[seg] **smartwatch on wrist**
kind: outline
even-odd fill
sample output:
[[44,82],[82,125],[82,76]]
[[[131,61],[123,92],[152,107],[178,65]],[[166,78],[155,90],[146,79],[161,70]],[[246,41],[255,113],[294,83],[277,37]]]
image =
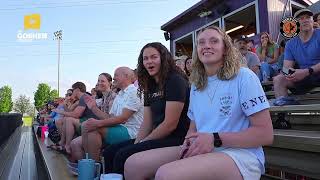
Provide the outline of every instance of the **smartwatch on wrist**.
[[214,139],[214,143],[213,141],[214,147],[221,147],[222,145],[222,140],[220,138],[219,134],[216,132],[213,133]]
[[314,69],[311,67],[308,68],[309,74],[310,75],[312,75],[314,73]]

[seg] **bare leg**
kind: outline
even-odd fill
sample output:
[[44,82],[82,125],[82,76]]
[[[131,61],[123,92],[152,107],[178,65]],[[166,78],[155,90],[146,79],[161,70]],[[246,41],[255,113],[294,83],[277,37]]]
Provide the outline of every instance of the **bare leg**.
[[56,121],[55,120],[55,124],[59,132],[61,133],[63,124],[63,118],[60,119]]
[[215,152],[217,153],[209,153],[196,156],[177,161],[172,162],[164,165],[159,168],[156,174],[155,179],[156,180],[170,179],[171,180],[178,180],[182,179],[187,180],[199,179],[204,180],[209,180],[213,179],[218,180],[242,180],[243,178],[237,166],[231,157],[224,153]]
[[101,151],[102,143],[103,136],[107,130],[107,128],[100,128],[99,130],[86,133],[82,135],[83,137],[83,145],[85,152],[88,152],[90,156],[90,158],[94,159],[96,161],[100,161],[100,155]]
[[140,180],[149,179],[155,175],[157,171],[160,166],[176,160],[177,160],[181,149],[179,146],[174,146],[176,147],[172,147],[156,149],[146,151],[134,154],[128,158],[126,162],[125,161],[124,171],[125,179],[132,180]]
[[70,154],[71,153],[71,149],[70,145],[71,141],[73,138],[75,133],[75,129],[79,127],[80,125],[79,119],[75,119],[75,118],[68,117],[66,120],[65,124],[66,128],[66,142],[65,146],[66,152]]
[[287,80],[283,74],[280,74],[278,75],[273,78],[274,88],[276,98],[280,97],[281,96],[288,96],[288,87],[292,87],[293,85],[293,83]]
[[58,122],[59,125],[57,125],[59,131],[61,135],[61,139],[59,143],[62,147],[63,146],[65,145],[65,141],[66,135],[65,137],[66,130],[65,123],[66,119],[65,117],[63,118],[59,121],[58,120],[59,124]]
[[72,162],[76,162],[78,160],[83,159],[84,155],[84,151],[82,143],[82,136],[78,137],[72,140],[70,145],[71,147],[71,160]]
[[178,180],[182,179],[187,180],[199,179],[204,180],[218,179],[225,180],[241,180],[242,178],[237,166],[232,159],[227,155],[223,153],[209,153],[196,156],[180,160],[177,160],[180,151],[180,147],[169,147],[167,148],[160,148],[142,152],[135,154],[128,158],[125,165],[125,175],[126,179],[131,180],[139,180],[152,178],[156,173],[155,178],[157,180],[169,179],[172,180]]

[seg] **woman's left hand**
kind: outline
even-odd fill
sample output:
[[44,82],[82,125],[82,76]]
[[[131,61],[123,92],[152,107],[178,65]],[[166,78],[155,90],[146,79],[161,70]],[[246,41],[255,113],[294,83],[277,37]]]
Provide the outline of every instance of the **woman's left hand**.
[[194,138],[194,140],[191,144],[187,152],[184,157],[185,158],[207,153],[212,152],[214,148],[213,144],[213,140],[214,140],[213,134],[209,133],[192,133],[186,137],[186,139],[193,138]]

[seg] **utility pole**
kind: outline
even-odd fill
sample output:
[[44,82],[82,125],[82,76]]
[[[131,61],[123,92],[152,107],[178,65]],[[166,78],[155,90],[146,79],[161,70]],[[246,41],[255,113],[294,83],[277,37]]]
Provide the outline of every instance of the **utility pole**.
[[60,42],[62,39],[62,30],[60,30],[55,32],[54,31],[55,40],[59,41],[58,42],[58,96],[59,98],[60,90]]

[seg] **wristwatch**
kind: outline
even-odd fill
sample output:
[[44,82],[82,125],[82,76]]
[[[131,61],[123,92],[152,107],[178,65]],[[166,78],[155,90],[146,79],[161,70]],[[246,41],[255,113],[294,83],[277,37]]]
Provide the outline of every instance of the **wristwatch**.
[[309,74],[310,75],[312,75],[314,73],[314,69],[311,67],[308,68]]
[[216,132],[213,133],[214,139],[214,143],[213,141],[214,147],[221,147],[222,145],[222,140],[220,138],[219,134]]

